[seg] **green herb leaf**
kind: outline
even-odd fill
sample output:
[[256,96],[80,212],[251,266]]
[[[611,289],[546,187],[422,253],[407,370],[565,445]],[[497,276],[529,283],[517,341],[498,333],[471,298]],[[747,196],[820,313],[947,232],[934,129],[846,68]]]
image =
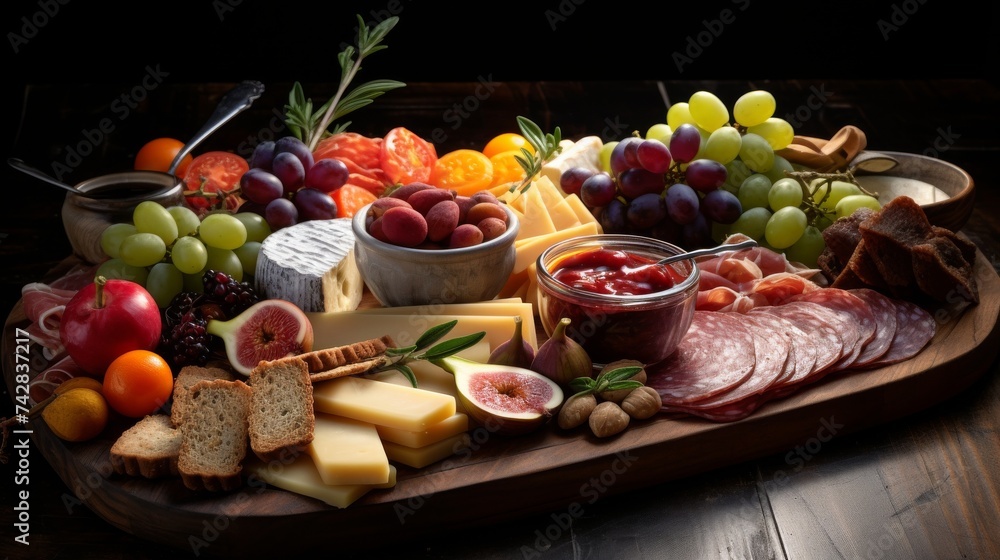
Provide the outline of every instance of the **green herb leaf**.
[[[411,383],[412,387],[417,388],[418,386],[418,382],[412,369],[408,366],[404,364],[396,363],[389,366],[388,365],[388,369],[396,370],[404,375]],[[379,371],[385,371],[380,369]]]
[[596,386],[594,379],[586,377],[580,377],[573,379],[569,382],[569,386],[575,393],[592,392]]
[[512,192],[518,190],[522,193],[528,190],[534,177],[539,173],[546,162],[562,151],[561,140],[561,131],[559,127],[555,128],[552,134],[545,134],[538,125],[526,117],[518,116],[517,121],[521,134],[535,149],[534,155],[525,148],[521,149],[521,154],[515,155],[515,159],[525,172],[525,179],[519,184],[512,185],[508,191]]
[[617,368],[604,373],[600,377],[609,382],[609,383],[628,379],[635,375],[644,368],[638,366],[622,366],[624,367]]
[[643,386],[643,384],[637,381],[627,380],[629,381],[615,381],[609,382],[604,390],[614,391],[621,390],[629,389],[629,390],[638,388]]
[[419,348],[414,345],[400,348],[387,348],[384,354],[391,356],[399,356],[408,354],[415,351]]
[[423,333],[414,344],[418,349],[426,348],[435,343],[449,333],[457,323],[457,320],[453,320],[432,327]]
[[443,342],[431,348],[418,358],[430,361],[442,359],[455,354],[473,346],[485,337],[485,330]]

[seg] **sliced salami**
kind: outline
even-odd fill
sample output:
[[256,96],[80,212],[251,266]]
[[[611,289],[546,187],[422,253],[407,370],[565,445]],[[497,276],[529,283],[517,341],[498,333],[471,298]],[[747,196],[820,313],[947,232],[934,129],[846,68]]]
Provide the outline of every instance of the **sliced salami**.
[[896,328],[895,335],[889,347],[888,351],[879,358],[868,364],[868,367],[880,367],[904,361],[916,355],[929,343],[936,333],[937,325],[932,315],[926,310],[911,302],[893,299],[892,301],[896,308]]
[[840,333],[836,327],[836,323],[830,324],[831,314],[816,304],[805,302],[791,302],[776,306],[768,306],[755,308],[754,313],[763,313],[772,314],[784,319],[793,324],[804,333],[804,339],[815,354],[815,358],[813,366],[810,370],[796,371],[795,378],[784,384],[801,382],[807,377],[817,372],[824,371],[834,364],[843,354],[844,343]]
[[[808,333],[789,320],[775,313],[767,313],[766,307],[753,309],[747,315],[766,328],[787,334],[790,341],[790,360],[785,372],[772,386],[780,386],[786,383],[794,383],[797,379],[807,376],[815,369],[820,350],[814,338]],[[824,359],[828,364],[834,362],[833,351],[839,356],[839,350],[833,349],[829,351],[830,357]]]
[[735,315],[723,312],[695,311],[690,328],[673,355],[647,371],[647,385],[657,390],[665,404],[684,404],[709,398],[732,389],[747,380],[754,371],[756,360],[753,337],[748,326]]
[[735,404],[763,393],[788,371],[794,369],[794,361],[790,360],[791,340],[788,333],[771,328],[767,323],[745,314],[733,314],[742,322],[749,325],[754,344],[755,362],[752,374],[744,381],[727,391],[688,403],[686,407],[704,410],[712,410],[726,405]]
[[898,308],[889,297],[877,291],[867,288],[851,289],[850,292],[867,303],[875,318],[877,326],[874,338],[866,345],[851,367],[856,368],[862,368],[867,367],[881,357],[888,351],[896,333],[897,325],[896,313]]
[[838,371],[851,366],[857,359],[866,346],[875,336],[877,325],[874,315],[865,301],[845,290],[834,288],[828,288],[804,293],[792,297],[789,301],[802,301],[816,303],[834,312],[842,319],[844,348],[844,352],[838,362],[833,365],[832,370]]

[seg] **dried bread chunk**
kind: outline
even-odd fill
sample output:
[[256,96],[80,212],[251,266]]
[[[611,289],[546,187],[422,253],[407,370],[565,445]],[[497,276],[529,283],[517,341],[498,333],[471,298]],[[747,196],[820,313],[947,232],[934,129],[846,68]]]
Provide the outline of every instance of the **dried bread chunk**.
[[252,390],[249,420],[249,437],[252,451],[264,461],[278,458],[284,450],[302,450],[313,440],[315,424],[312,381],[305,361],[297,358],[287,358],[273,361],[263,361],[250,372],[249,381]]
[[317,350],[297,355],[296,357],[306,362],[310,374],[316,374],[349,364],[353,364],[382,356],[388,348],[395,345],[394,341],[387,335],[379,338],[366,340],[347,345]]
[[203,380],[213,380],[218,379],[235,380],[234,375],[229,371],[220,367],[185,366],[179,371],[175,381],[173,390],[170,417],[174,426],[179,426],[182,422],[188,404],[187,399],[189,389],[196,383]]
[[146,416],[122,433],[113,445],[110,452],[112,466],[116,473],[153,479],[178,474],[177,465],[182,439],[180,431],[174,427],[169,416],[165,414],[155,414]]
[[971,265],[964,257],[961,250],[951,241],[945,237],[937,237],[912,247],[912,259],[914,274],[918,286],[924,293],[937,295],[937,299],[951,303],[965,302],[978,303],[978,289]]
[[252,392],[250,387],[241,381],[215,380],[203,380],[194,384],[189,390],[189,408],[180,427],[182,438],[177,467],[185,486],[193,490],[226,491],[239,488],[243,484],[241,472],[248,445],[248,419]]

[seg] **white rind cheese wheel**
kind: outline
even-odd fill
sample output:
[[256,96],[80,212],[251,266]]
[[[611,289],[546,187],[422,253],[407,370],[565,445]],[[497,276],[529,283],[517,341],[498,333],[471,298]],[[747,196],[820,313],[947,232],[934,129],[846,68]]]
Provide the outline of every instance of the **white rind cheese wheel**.
[[286,299],[307,312],[329,312],[350,311],[359,307],[364,289],[364,283],[356,263],[353,250],[355,241],[350,218],[311,220],[281,229],[267,236],[262,244],[255,273],[255,288],[263,297]]

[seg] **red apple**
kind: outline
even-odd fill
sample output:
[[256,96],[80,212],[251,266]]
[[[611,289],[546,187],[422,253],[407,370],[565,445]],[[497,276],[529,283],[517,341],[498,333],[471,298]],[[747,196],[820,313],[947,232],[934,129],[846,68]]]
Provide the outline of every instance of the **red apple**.
[[159,309],[154,299],[142,285],[131,281],[116,279],[108,279],[98,276],[93,283],[81,289],[67,304],[60,323],[60,338],[69,355],[78,366],[94,377],[101,378],[112,361],[126,352],[135,349],[154,350],[158,344],[162,328]]

